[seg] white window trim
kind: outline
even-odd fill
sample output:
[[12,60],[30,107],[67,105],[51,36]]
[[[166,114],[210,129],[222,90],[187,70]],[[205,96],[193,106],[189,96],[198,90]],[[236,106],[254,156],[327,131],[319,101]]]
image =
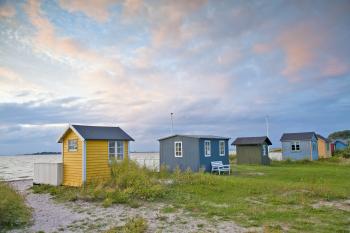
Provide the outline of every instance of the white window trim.
[[[183,157],[183,152],[182,141],[175,141],[174,144],[174,156],[178,158]],[[182,155],[177,155],[176,152],[176,144],[180,144],[181,146],[181,152],[180,150],[181,154]]]
[[[67,144],[68,148],[68,152],[74,152],[78,151],[78,139],[68,139],[68,146]],[[70,143],[69,142],[71,141],[75,141],[76,143],[76,149],[70,149]]]
[[[225,141],[221,140],[219,142],[219,155],[221,156],[225,156],[225,151],[226,153],[225,148]],[[221,154],[221,143],[223,143],[223,154]]]
[[[301,151],[300,148],[300,141],[292,141],[291,144],[291,146],[293,145],[295,146],[295,150],[292,150],[292,147],[291,148],[291,151],[294,152],[300,152]],[[298,144],[299,146],[299,150],[296,149],[296,145]]]
[[264,143],[262,147],[263,149],[263,156],[267,156],[267,152],[266,154],[267,150],[267,145],[265,144]]
[[[204,143],[204,156],[206,157],[210,157],[211,155],[211,141],[209,140],[205,140]],[[207,152],[206,149],[206,143],[209,142],[209,154],[205,153]]]
[[[115,160],[118,161],[124,160],[125,156],[124,149],[124,141],[120,140],[108,140],[108,146],[107,144],[108,152],[108,158],[109,162],[113,161],[110,159],[110,155],[113,155]],[[122,155],[123,159],[118,159],[118,145],[117,147],[118,142],[121,142],[122,144]],[[114,154],[111,154],[109,149],[110,149],[109,143],[111,142],[114,142]]]

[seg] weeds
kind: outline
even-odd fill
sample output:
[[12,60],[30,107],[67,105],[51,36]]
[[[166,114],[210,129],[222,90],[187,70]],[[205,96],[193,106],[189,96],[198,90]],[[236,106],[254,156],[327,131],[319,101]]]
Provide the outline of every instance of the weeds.
[[140,217],[137,217],[129,219],[125,225],[120,227],[114,227],[106,231],[105,233],[141,233],[146,232],[148,226],[146,220]]
[[111,178],[107,180],[92,180],[87,183],[81,188],[61,186],[57,187],[46,185],[33,186],[34,193],[49,193],[57,198],[57,200],[70,201],[80,200],[91,201],[97,201],[102,202],[103,207],[108,207],[114,204],[127,204],[132,207],[135,208],[139,206],[139,201],[153,201],[162,197],[165,195],[165,187],[159,181],[154,174],[155,173],[143,168],[138,167],[136,163],[128,160],[125,160],[120,162],[116,162],[111,165]]
[[350,146],[348,147],[343,150],[336,150],[334,153],[334,157],[337,157],[350,158]]
[[31,211],[26,205],[23,196],[12,188],[9,184],[3,181],[0,181],[0,233],[3,230],[21,227],[29,223],[31,218]]

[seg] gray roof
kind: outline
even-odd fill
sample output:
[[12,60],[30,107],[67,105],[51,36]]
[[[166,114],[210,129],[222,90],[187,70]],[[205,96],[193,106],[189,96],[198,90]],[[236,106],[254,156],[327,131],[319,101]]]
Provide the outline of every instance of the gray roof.
[[230,145],[259,145],[265,143],[269,144],[267,145],[272,145],[271,141],[270,140],[267,136],[262,136],[260,137],[240,137],[236,138],[232,144]]
[[317,134],[317,138],[319,138],[325,141],[326,142],[330,142],[330,140],[326,138],[319,134]]
[[311,140],[314,135],[317,139],[317,136],[315,132],[302,132],[300,133],[284,133],[281,138],[280,141],[297,140]]
[[340,142],[344,144],[344,145],[348,145],[348,141],[344,139],[334,139],[336,140],[332,140],[332,143]]
[[122,140],[133,141],[135,140],[131,137],[124,131],[119,127],[96,126],[76,125],[71,125],[64,133],[60,138],[58,141],[61,142],[64,136],[70,127],[73,131],[74,131],[79,134],[80,137],[86,140]]
[[158,139],[159,141],[174,137],[178,136],[182,137],[186,137],[202,139],[218,139],[227,140],[231,139],[228,137],[217,136],[211,135],[190,135],[178,134],[174,134],[176,135],[172,135]]

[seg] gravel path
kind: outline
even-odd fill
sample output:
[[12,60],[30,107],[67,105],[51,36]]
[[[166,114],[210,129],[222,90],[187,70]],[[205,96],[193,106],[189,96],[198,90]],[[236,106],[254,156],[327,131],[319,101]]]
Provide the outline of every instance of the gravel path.
[[33,208],[33,225],[23,229],[11,231],[14,232],[36,232],[40,231],[49,232],[101,232],[114,226],[119,226],[124,225],[128,218],[139,216],[147,220],[148,226],[148,232],[228,232],[244,232],[248,231],[233,222],[225,221],[207,220],[190,216],[190,214],[181,210],[171,213],[163,213],[162,210],[167,205],[160,203],[147,203],[141,207],[137,208],[133,208],[123,205],[114,205],[108,208],[104,208],[95,203],[85,202],[81,201],[65,203],[58,203],[50,198],[50,194],[35,194],[31,192],[30,188],[32,184],[32,180],[25,180],[11,182],[12,185],[25,195],[28,205]]

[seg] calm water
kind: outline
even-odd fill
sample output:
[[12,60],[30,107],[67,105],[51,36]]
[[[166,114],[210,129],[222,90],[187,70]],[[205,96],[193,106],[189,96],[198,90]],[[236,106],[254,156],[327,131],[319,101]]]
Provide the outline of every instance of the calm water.
[[33,178],[33,169],[34,163],[39,162],[61,162],[62,160],[61,155],[17,155],[15,156],[0,156],[0,178],[6,180],[13,180],[26,179]]

